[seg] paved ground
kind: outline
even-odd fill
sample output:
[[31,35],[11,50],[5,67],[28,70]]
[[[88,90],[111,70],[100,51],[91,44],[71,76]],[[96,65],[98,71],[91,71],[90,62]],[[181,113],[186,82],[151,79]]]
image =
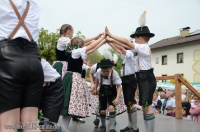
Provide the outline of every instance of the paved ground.
[[[176,119],[172,117],[168,117],[161,115],[156,115],[156,117],[155,132],[200,132],[200,124],[195,122],[178,119]],[[70,132],[98,132],[98,129],[100,128],[95,128],[93,124],[93,120],[95,119],[95,116],[91,115],[89,118],[85,118],[86,123],[83,123],[83,124],[75,122],[71,120],[69,127]],[[117,123],[116,128],[117,132],[121,132],[119,130],[122,128],[126,127],[128,122],[127,119],[127,113],[125,113],[120,115],[116,117]],[[144,127],[142,112],[140,111],[138,111],[138,125],[140,132],[145,132]],[[107,123],[107,128],[109,128],[109,120],[107,120],[106,125]],[[60,116],[59,123],[61,122],[61,118]],[[109,129],[107,129],[107,132],[109,132]]]

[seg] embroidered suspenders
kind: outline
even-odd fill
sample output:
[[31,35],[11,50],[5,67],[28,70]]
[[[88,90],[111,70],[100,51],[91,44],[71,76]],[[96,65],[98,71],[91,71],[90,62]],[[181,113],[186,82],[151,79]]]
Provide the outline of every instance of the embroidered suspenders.
[[[110,83],[111,88],[113,85],[113,69],[111,72]],[[103,75],[101,73],[100,78],[100,86],[102,86],[103,80]]]

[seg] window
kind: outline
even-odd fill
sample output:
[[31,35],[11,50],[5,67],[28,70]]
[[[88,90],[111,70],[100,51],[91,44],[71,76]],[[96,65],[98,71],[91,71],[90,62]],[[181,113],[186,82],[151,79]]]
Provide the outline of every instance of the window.
[[[168,82],[166,80],[162,80],[162,82]],[[165,75],[161,75],[163,76],[167,76],[167,74],[163,74]]]
[[183,63],[183,53],[177,53],[177,63]]
[[163,55],[165,56],[162,56],[162,65],[167,65],[167,55]]

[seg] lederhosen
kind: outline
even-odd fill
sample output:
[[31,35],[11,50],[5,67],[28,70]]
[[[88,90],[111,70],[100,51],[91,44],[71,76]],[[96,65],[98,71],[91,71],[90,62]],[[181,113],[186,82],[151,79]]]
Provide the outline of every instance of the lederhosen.
[[52,122],[53,122],[57,123],[63,106],[64,102],[64,89],[61,77],[59,77],[59,78],[54,81],[56,82],[50,82],[43,87],[42,95],[40,103],[40,109],[42,110],[43,116],[43,117],[47,118]]
[[[138,72],[136,72],[136,76],[139,89],[139,105],[144,106],[147,110],[148,106],[152,104],[153,94],[155,90],[157,83],[156,84],[156,79],[153,72],[153,68],[152,68],[148,70],[140,70],[139,57],[138,58]],[[150,50],[149,51],[151,54]]]
[[110,85],[104,85],[103,83],[103,79],[104,77],[101,73],[100,78],[100,83],[99,98],[99,108],[100,112],[102,110],[106,110],[107,108],[107,104],[110,105],[114,106],[115,107],[115,105],[113,103],[114,100],[116,99],[117,93],[116,85],[113,85],[113,69],[111,72],[110,83]]
[[127,107],[127,108],[131,108],[133,104],[136,104],[135,97],[135,92],[137,88],[137,83],[136,79],[135,74],[127,75],[125,75],[125,64],[123,64],[123,72],[122,81],[122,85],[124,97],[124,101]]
[[[17,9],[12,0],[9,1],[15,12],[19,20],[19,22],[13,31],[10,35],[7,40],[0,41],[0,79],[0,102],[1,106],[0,109],[0,113],[13,109],[17,108],[32,107],[39,107],[39,104],[42,92],[44,79],[43,70],[41,64],[41,59],[39,51],[36,44],[33,39],[31,34],[25,24],[24,21],[29,10],[30,4],[27,0],[27,5],[24,13],[22,17],[20,15]],[[12,39],[15,35],[21,26],[24,28],[30,40],[30,41],[23,38]]]

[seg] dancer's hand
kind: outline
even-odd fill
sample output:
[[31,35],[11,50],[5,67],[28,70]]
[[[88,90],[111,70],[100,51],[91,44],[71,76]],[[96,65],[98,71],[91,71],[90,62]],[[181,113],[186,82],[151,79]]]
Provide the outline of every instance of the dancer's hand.
[[94,96],[95,95],[97,95],[97,90],[95,88],[93,91]]
[[116,98],[113,102],[113,103],[115,106],[118,105],[119,101],[120,100]]
[[110,37],[111,37],[111,33],[109,31],[107,27],[105,29],[105,34]]
[[95,38],[95,40],[99,39],[103,34],[104,36],[104,33],[99,33]]
[[106,37],[106,41],[108,42],[112,42],[113,39],[112,39],[108,37]]

